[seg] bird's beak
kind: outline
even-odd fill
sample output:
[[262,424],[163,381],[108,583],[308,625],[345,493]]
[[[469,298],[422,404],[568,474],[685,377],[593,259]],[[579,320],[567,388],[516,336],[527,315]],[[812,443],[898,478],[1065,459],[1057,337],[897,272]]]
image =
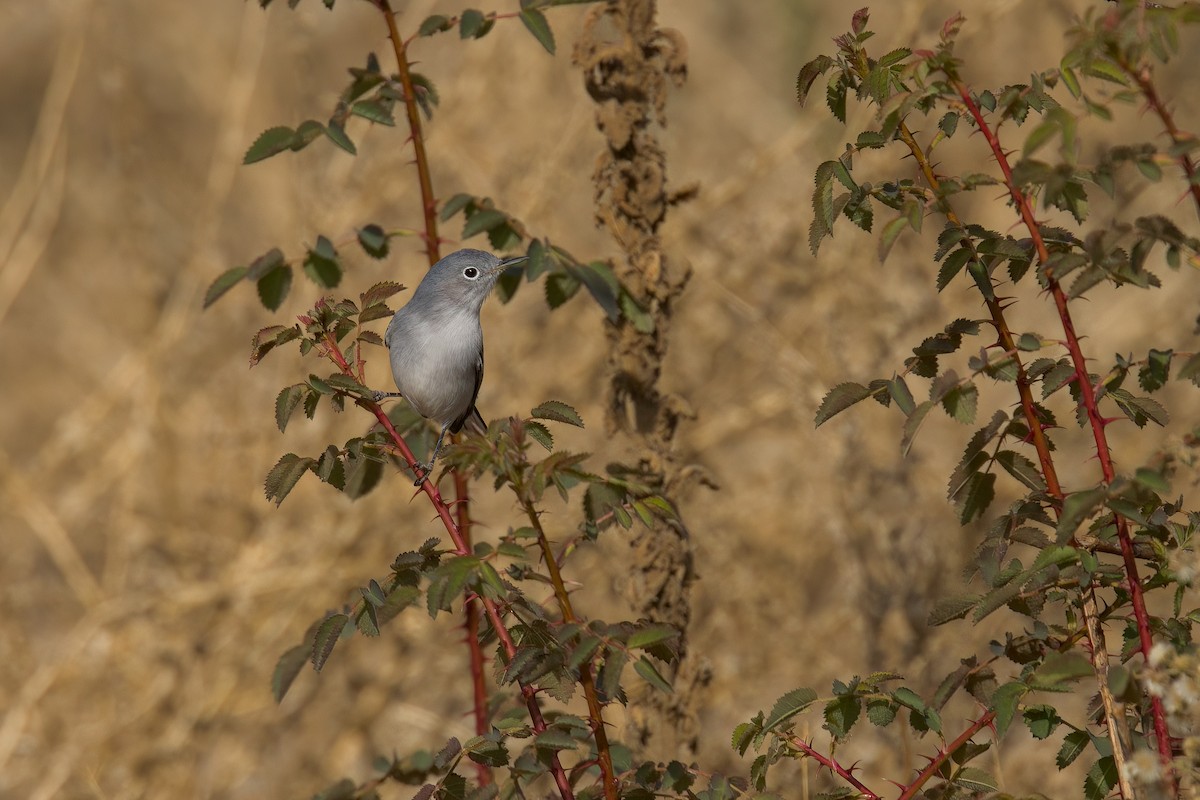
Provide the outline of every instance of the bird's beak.
[[497,270],[503,270],[507,268],[524,262],[528,260],[528,256],[522,255],[502,260],[497,266]]

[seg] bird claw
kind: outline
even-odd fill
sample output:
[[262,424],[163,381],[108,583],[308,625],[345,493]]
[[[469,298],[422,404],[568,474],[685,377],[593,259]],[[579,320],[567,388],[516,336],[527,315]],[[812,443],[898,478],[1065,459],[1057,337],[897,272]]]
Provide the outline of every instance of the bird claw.
[[418,461],[416,471],[417,477],[413,484],[416,487],[420,487],[428,478],[432,470],[433,464],[425,464]]
[[383,400],[395,397],[401,397],[402,395],[397,392],[388,392],[375,390],[372,393],[373,398],[376,403],[382,402]]

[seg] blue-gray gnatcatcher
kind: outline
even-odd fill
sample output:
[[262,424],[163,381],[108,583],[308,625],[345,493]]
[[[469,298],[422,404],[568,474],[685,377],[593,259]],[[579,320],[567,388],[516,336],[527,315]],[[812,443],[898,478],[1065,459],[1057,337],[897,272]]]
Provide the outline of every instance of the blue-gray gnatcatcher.
[[402,395],[418,414],[441,425],[441,431],[428,465],[420,464],[415,485],[420,486],[431,472],[447,432],[456,433],[465,426],[477,433],[484,433],[487,426],[475,406],[484,372],[483,339],[479,316],[482,305],[504,269],[525,260],[525,256],[502,260],[491,253],[472,249],[464,249],[447,255],[431,267],[406,305],[396,311],[383,338],[389,350],[393,376],[399,392],[376,392],[376,400]]

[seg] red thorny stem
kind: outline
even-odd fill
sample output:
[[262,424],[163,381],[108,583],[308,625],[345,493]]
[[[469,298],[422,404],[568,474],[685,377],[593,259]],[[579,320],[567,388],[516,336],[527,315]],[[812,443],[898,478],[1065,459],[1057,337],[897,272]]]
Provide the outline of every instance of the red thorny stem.
[[[999,343],[1005,352],[1010,354],[1017,368],[1017,385],[1023,414],[1029,429],[1031,438],[1039,458],[1048,493],[1061,504],[1063,495],[1044,430],[1036,411],[1028,377],[1003,311],[1003,305],[998,297],[985,298],[985,302],[989,310]],[[916,159],[929,186],[936,193],[939,188],[939,182],[928,160],[906,124],[902,122],[899,127],[898,135]],[[947,219],[961,228],[963,223],[947,202],[944,213]]]
[[[1159,118],[1174,144],[1179,144],[1193,140],[1194,136],[1179,129],[1176,125],[1172,116],[1159,96],[1150,76],[1150,69],[1144,66],[1139,68],[1127,61],[1123,56],[1113,55],[1114,59],[1118,65],[1135,83],[1150,107]],[[1200,186],[1197,182],[1196,167],[1189,153],[1185,152],[1179,155],[1177,159],[1186,176],[1189,190],[1196,205],[1198,215],[1200,215]]]
[[[440,242],[437,226],[436,204],[414,85],[406,52],[407,44],[400,34],[389,0],[375,0],[385,19],[397,62],[397,72],[401,83],[421,195],[427,257],[431,266],[440,259]],[[487,687],[485,679],[485,658],[479,642],[480,611],[478,598],[468,596],[464,605],[466,640],[469,650],[473,692],[473,711],[476,735],[482,735],[490,730]],[[471,544],[471,523],[469,513],[469,486],[466,477],[456,471],[453,476],[457,501],[457,525],[468,551]],[[492,783],[491,769],[482,764],[475,764],[480,786]]]
[[410,68],[406,53],[406,45],[398,30],[395,15],[390,6],[389,0],[373,0],[385,17],[397,62],[398,74],[402,86],[421,192],[425,230],[424,236],[431,265],[439,259],[439,242],[437,229],[436,206],[428,162],[421,130],[420,115]]
[[844,767],[834,759],[821,753],[798,737],[790,736],[787,740],[790,744],[832,771],[852,786],[867,800],[881,800],[880,796],[870,790],[852,774],[851,770]]
[[[1095,392],[1072,320],[1065,292],[1052,276],[1044,272],[1044,277],[1059,314],[1067,346],[1075,371],[1075,378],[1092,431],[1105,483],[1110,483],[1116,477],[1105,433],[1105,421],[1099,412]],[[1004,176],[1006,186],[1037,251],[1040,264],[1045,265],[1050,257],[1028,198],[1016,185],[1007,157],[995,133],[983,118],[980,108],[961,81],[952,78],[953,84],[986,140]],[[1114,517],[1139,639],[1139,649],[1147,661],[1153,644],[1143,590],[1139,577],[1132,540],[1126,518],[1114,513]],[[1162,699],[1152,695],[1151,706],[1156,742],[1166,781],[1171,793],[1175,794],[1175,781],[1171,766],[1172,750]]]
[[[1011,355],[1017,369],[1016,383],[1023,413],[1030,431],[1030,439],[1038,454],[1048,494],[1054,502],[1052,509],[1058,517],[1065,496],[1058,479],[1048,442],[1034,404],[1028,375],[1016,349],[1012,334],[1004,314],[1004,307],[999,297],[983,297],[988,307],[1000,346]],[[1081,590],[1082,600],[1080,610],[1085,623],[1084,629],[1091,651],[1093,665],[1097,671],[1098,691],[1108,720],[1106,727],[1119,769],[1124,763],[1124,753],[1115,719],[1117,712],[1108,686],[1108,656],[1102,630],[1099,625],[1098,607],[1093,586]],[[940,190],[940,183],[926,155],[905,123],[901,122],[897,133],[918,164],[927,183],[936,195]],[[939,207],[949,222],[963,228],[963,223],[946,199],[942,197]],[[1122,797],[1132,800],[1134,792],[1122,770],[1118,777],[1118,784]]]
[[[434,482],[425,480],[418,490],[426,494],[454,544],[456,555],[470,555],[471,549]],[[419,466],[415,456],[380,405],[375,401],[363,398],[356,398],[356,403],[371,412],[375,416],[407,463],[414,470]],[[506,658],[511,660],[516,652],[516,647],[494,601],[487,598],[479,598],[504,650]],[[537,697],[537,690],[526,682],[518,680],[518,684],[528,710],[534,732],[541,733],[547,728]],[[550,755],[550,769],[562,800],[574,800],[574,794],[565,771],[556,752]],[[353,376],[353,371],[332,337],[327,335],[323,344],[327,354],[344,374]]]
[[988,711],[969,727],[952,742],[940,750],[938,755],[932,759],[928,765],[920,771],[914,781],[905,787],[898,800],[911,800],[922,786],[935,774],[945,760],[960,747],[970,740],[973,735],[983,728],[992,724],[995,717],[995,711]]

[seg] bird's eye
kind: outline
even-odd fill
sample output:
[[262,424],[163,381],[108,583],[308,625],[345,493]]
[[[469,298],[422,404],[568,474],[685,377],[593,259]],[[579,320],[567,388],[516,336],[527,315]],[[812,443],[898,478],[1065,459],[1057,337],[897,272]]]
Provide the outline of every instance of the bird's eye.
[[467,267],[463,272],[464,277],[468,279],[473,280],[478,277],[479,271],[474,267]]

